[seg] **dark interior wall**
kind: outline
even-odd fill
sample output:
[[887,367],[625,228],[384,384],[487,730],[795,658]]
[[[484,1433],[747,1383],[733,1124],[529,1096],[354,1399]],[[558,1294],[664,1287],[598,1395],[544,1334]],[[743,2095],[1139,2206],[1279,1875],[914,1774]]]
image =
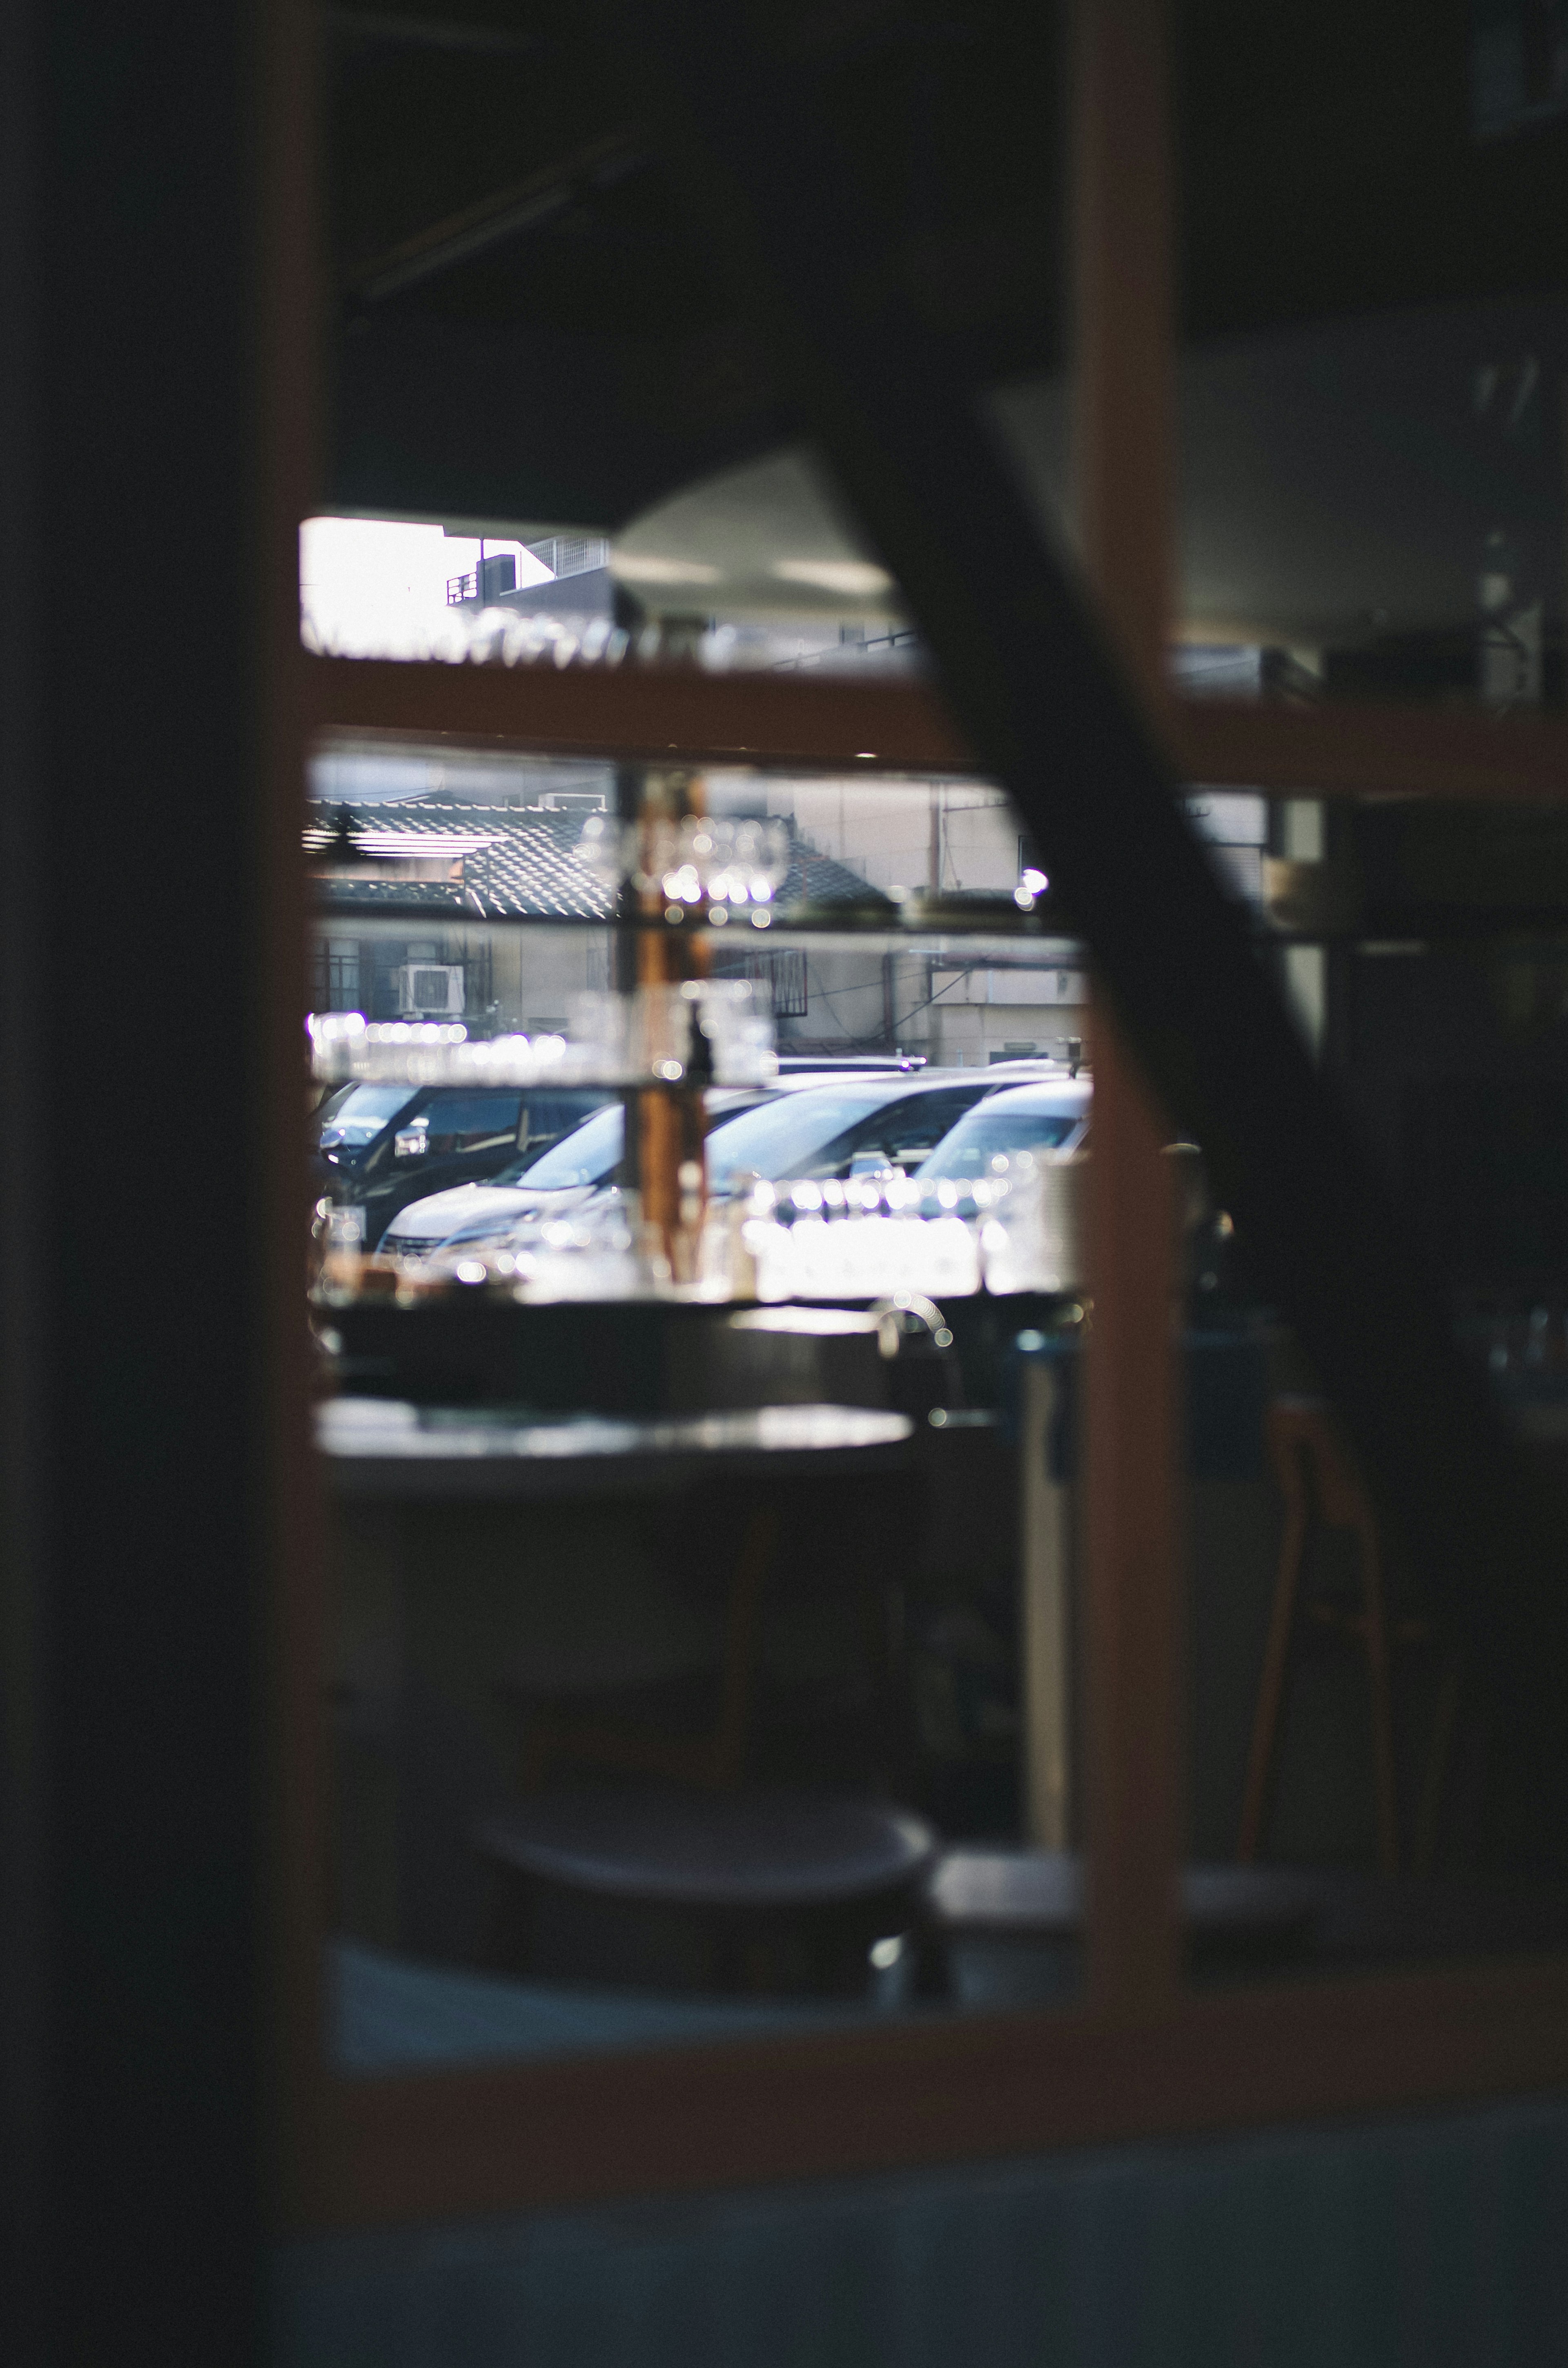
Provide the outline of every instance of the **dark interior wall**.
[[330,341],[329,472],[324,496],[333,508],[415,516],[551,521],[610,529],[682,483],[764,451],[790,431],[787,412],[770,399],[687,410],[681,394],[703,381],[707,357],[671,340],[637,342],[606,327],[573,335],[533,324],[399,314],[358,321]]
[[1354,915],[1357,939],[1330,948],[1328,1063],[1445,1280],[1458,1287],[1560,1297],[1568,1286],[1568,835],[1558,809],[1389,802],[1329,812],[1328,859]]
[[1323,0],[1311,9],[1252,6],[1252,0],[1181,0],[1176,11],[1184,333],[1199,340],[1336,314],[1529,291],[1560,285],[1568,269],[1568,220],[1561,200],[1568,126],[1551,115],[1500,137],[1477,136],[1473,0]]

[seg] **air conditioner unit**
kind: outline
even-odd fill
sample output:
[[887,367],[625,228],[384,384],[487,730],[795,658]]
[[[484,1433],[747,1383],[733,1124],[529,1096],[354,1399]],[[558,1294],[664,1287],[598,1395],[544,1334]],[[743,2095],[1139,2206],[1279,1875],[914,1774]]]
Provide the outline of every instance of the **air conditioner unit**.
[[395,973],[399,1014],[403,1019],[448,1019],[461,1015],[465,1008],[464,965],[415,962],[402,966]]

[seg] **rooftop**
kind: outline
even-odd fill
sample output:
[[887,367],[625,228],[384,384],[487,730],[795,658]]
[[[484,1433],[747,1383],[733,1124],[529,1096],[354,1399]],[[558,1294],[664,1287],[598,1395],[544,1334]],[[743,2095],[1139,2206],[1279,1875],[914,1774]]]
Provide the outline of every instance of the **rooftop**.
[[[580,812],[507,807],[431,797],[399,804],[312,802],[305,837],[306,850],[318,854],[333,843],[346,816],[348,835],[361,853],[388,863],[404,856],[418,872],[389,871],[386,877],[333,877],[325,888],[332,907],[411,905],[454,909],[486,918],[546,918],[607,921],[613,916],[613,897],[605,879],[581,853],[584,816]],[[887,901],[850,867],[822,854],[797,835],[791,823],[791,861],[776,900],[782,909]],[[443,868],[447,876],[431,878],[430,871]]]

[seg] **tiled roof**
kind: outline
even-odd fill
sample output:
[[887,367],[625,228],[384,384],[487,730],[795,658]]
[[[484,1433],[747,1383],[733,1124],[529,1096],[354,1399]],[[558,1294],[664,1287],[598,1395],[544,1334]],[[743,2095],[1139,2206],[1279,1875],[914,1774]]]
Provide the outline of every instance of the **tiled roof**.
[[795,905],[884,905],[892,914],[892,901],[844,863],[822,854],[797,837],[792,840],[790,865],[778,893],[778,905],[786,908]]
[[[551,813],[427,797],[405,802],[362,804],[312,803],[305,842],[313,852],[325,848],[346,815],[350,837],[366,852],[383,859],[405,849],[410,857],[450,858],[460,878],[335,877],[323,883],[324,898],[333,908],[413,905],[495,918],[527,917],[607,920],[612,916],[612,891],[579,852],[585,816],[579,812]],[[780,908],[886,902],[849,868],[797,839],[777,901]]]
[[494,917],[608,919],[612,910],[612,891],[578,853],[583,829],[582,814],[525,811],[431,797],[403,803],[347,805],[315,803],[307,845],[333,836],[346,814],[351,838],[379,857],[391,856],[405,841],[409,857],[447,854],[458,841],[481,841],[475,851],[461,855],[460,879],[334,878],[325,893],[332,906],[426,905]]

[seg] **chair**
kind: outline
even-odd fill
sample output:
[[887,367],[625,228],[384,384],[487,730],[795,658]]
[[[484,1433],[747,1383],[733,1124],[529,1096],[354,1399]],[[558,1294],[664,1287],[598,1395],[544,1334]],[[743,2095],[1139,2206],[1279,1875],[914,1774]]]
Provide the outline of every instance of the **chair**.
[[[719,1656],[717,1713],[711,1725],[691,1736],[664,1731],[635,1708],[624,1715],[555,1703],[545,1709],[528,1704],[519,1779],[524,1794],[536,1793],[555,1769],[564,1767],[646,1775],[702,1789],[732,1790],[741,1780],[749,1742],[764,1593],[777,1540],[779,1516],[772,1503],[756,1506],[744,1524],[724,1608]],[[515,1702],[524,1691],[515,1679],[505,1690]]]
[[[887,1599],[898,1586],[901,1521],[918,1521],[922,1499],[906,1483],[894,1504],[860,1484],[817,1480],[808,1497],[707,1493],[699,1515],[710,1542],[679,1540],[683,1562],[711,1556],[711,1534],[738,1538],[727,1573],[708,1559],[705,1584],[717,1584],[722,1607],[705,1672],[688,1659],[683,1685],[663,1684],[665,1721],[657,1719],[659,1687],[640,1683],[629,1668],[590,1705],[580,1684],[574,1701],[519,1672],[504,1681],[503,1693],[525,1715],[518,1784],[525,1794],[536,1793],[559,1772],[597,1770],[713,1791],[734,1790],[749,1773],[771,1781],[787,1773],[834,1787],[853,1786],[868,1772],[879,1787],[897,1794],[908,1785],[911,1758],[903,1704],[900,1607]],[[790,1572],[790,1588],[776,1615],[819,1584],[854,1608],[857,1708],[846,1713],[844,1703],[781,1672],[763,1648],[770,1585],[781,1558]],[[831,1739],[841,1728],[851,1737],[852,1773]]]
[[[1377,1520],[1358,1474],[1324,1403],[1314,1398],[1280,1397],[1271,1403],[1265,1422],[1269,1458],[1285,1503],[1285,1520],[1244,1789],[1236,1858],[1246,1864],[1257,1855],[1268,1807],[1277,1758],[1280,1720],[1308,1545],[1315,1528],[1346,1532],[1355,1541],[1359,1600],[1349,1609],[1320,1599],[1308,1605],[1309,1615],[1320,1624],[1354,1639],[1365,1654],[1369,1683],[1379,1865],[1385,1875],[1399,1866],[1398,1817],[1390,1673],[1392,1633],[1386,1600],[1385,1568]],[[1401,1622],[1401,1638],[1426,1635],[1425,1622]]]

